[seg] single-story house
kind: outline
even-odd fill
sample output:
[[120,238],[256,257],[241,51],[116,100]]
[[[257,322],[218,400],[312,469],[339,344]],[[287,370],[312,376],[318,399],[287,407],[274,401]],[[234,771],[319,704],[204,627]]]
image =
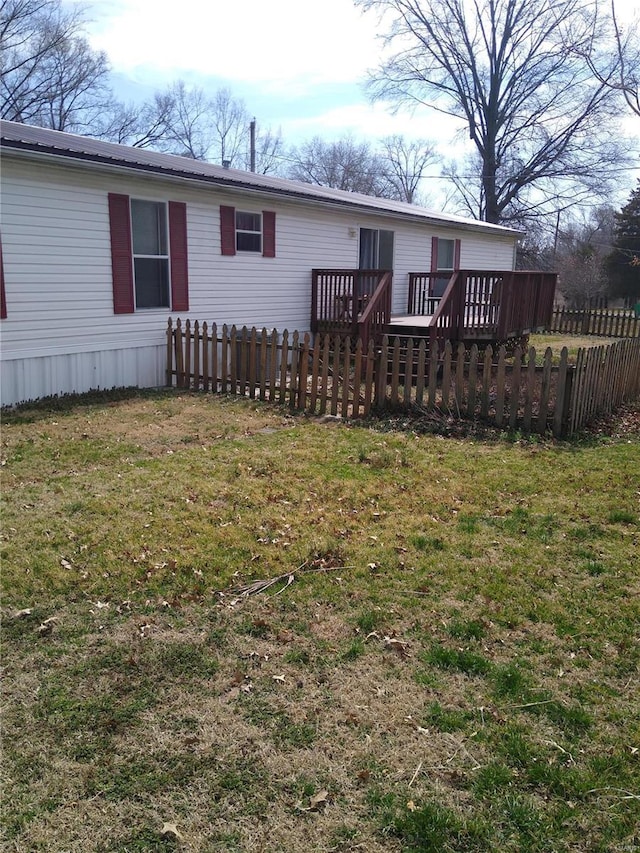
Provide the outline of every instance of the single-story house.
[[325,188],[6,121],[1,123],[1,386],[3,405],[51,395],[118,386],[154,387],[164,383],[167,320],[170,316],[210,322],[304,331],[312,328],[312,269],[393,270],[391,312],[406,315],[410,273],[420,270],[442,273],[444,282],[454,269],[513,270],[519,231],[394,201]]

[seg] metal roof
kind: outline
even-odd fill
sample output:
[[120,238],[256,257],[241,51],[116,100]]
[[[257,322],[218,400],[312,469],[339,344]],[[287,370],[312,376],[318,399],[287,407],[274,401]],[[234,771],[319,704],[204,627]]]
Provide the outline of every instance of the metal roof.
[[449,226],[511,236],[521,235],[517,230],[459,216],[449,215],[406,203],[274,177],[216,165],[204,161],[127,146],[73,134],[2,120],[0,124],[0,143],[3,149],[44,154],[78,162],[98,163],[123,169],[141,171],[180,178],[189,181],[206,182],[220,187],[281,196],[291,199],[329,205],[336,205],[423,221],[440,226]]

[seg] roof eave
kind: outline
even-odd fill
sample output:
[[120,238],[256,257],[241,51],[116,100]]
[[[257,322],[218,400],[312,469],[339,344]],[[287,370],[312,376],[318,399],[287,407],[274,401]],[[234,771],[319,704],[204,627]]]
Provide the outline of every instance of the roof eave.
[[503,226],[497,226],[479,221],[430,217],[426,212],[414,213],[375,207],[361,203],[356,199],[327,198],[280,187],[268,187],[247,181],[243,174],[243,180],[217,175],[202,175],[152,164],[136,163],[86,152],[71,151],[38,143],[2,138],[2,147],[22,155],[80,165],[87,163],[98,165],[109,171],[129,172],[161,176],[169,180],[216,187],[238,193],[256,195],[267,198],[282,197],[312,206],[337,209],[350,209],[369,214],[376,214],[395,219],[426,223],[439,228],[454,228],[500,236],[518,238],[524,236],[525,232]]

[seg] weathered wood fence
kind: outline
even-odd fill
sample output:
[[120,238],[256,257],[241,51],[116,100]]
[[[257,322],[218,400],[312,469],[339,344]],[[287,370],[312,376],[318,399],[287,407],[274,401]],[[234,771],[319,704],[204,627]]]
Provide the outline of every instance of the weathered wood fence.
[[621,338],[640,337],[640,317],[636,317],[633,311],[627,310],[610,310],[594,309],[576,310],[561,308],[553,311],[548,331],[554,333],[563,333]]
[[426,342],[391,342],[385,337],[378,348],[370,341],[366,352],[359,340],[355,346],[340,336],[317,338],[314,347],[308,334],[268,331],[178,321],[169,321],[167,332],[167,385],[241,396],[289,405],[291,409],[353,418],[366,417],[377,409],[415,405],[453,418],[478,419],[499,428],[567,436],[577,431],[598,414],[610,411],[625,401],[640,398],[640,338],[579,350],[576,363],[570,365],[565,347],[557,364],[549,347],[541,356],[533,348],[508,355],[504,347],[497,350],[446,346],[443,352],[430,360]]

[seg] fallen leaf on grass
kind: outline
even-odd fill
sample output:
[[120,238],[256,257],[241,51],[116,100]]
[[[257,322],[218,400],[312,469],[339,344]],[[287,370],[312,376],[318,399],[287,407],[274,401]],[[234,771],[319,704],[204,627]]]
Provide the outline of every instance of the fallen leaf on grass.
[[161,831],[161,836],[171,836],[181,841],[184,837],[177,827],[176,823],[172,823],[164,822]]
[[310,798],[310,806],[312,809],[316,809],[327,804],[329,795],[328,796],[328,791],[324,789],[319,792]]
[[32,615],[32,608],[26,608],[15,612],[12,617],[15,619],[22,619],[28,617]]
[[232,677],[231,683],[236,686],[243,684],[245,681],[245,674],[241,669],[236,669]]
[[38,634],[44,636],[51,633],[55,624],[58,620],[57,617],[49,617],[40,624],[37,629]]
[[409,656],[408,649],[409,642],[403,641],[396,638],[392,638],[384,636],[385,649],[393,651],[398,654],[401,658],[405,659]]
[[328,791],[323,789],[316,794],[310,797],[308,806],[304,806],[301,801],[296,804],[295,808],[299,811],[307,812],[314,811],[318,811],[325,806],[326,806],[329,801],[329,796]]
[[281,683],[285,683],[285,679],[286,680],[284,675],[275,675],[271,678],[275,681]]

